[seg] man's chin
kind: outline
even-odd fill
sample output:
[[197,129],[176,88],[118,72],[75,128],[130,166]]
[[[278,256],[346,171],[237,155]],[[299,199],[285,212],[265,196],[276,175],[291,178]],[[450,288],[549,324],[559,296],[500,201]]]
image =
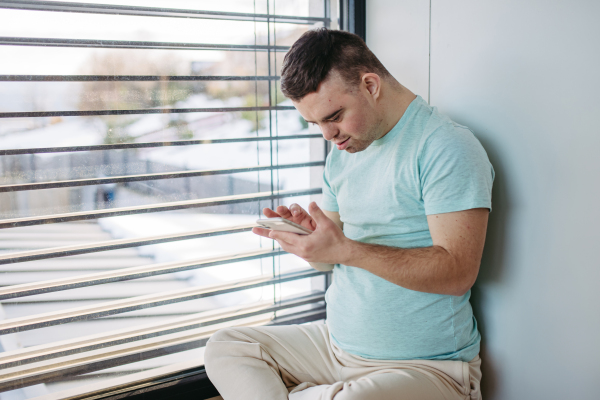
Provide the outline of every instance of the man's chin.
[[372,141],[368,142],[364,140],[358,140],[354,138],[350,138],[348,141],[347,145],[348,146],[343,149],[340,151],[345,151],[349,153],[355,153],[360,152],[365,150],[371,145]]
[[364,151],[370,145],[364,145],[361,143],[358,144],[358,145],[355,143],[352,144],[354,145],[346,147],[345,151],[349,153],[354,153]]

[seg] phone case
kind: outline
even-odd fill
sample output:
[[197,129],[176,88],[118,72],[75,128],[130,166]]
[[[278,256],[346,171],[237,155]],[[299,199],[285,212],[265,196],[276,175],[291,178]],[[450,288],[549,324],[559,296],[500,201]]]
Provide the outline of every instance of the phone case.
[[310,234],[311,231],[291,221],[281,218],[270,218],[268,219],[260,219],[256,221],[257,224],[267,229],[296,233],[297,234]]

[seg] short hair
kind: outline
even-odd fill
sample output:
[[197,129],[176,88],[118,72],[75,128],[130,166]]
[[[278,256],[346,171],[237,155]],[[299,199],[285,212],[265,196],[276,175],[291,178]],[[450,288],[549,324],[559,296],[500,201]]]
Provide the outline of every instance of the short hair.
[[391,75],[377,58],[368,48],[365,42],[357,35],[347,32],[320,28],[305,32],[292,46],[284,58],[281,76],[281,90],[285,96],[295,101],[299,101],[308,94],[317,91],[319,84],[324,81],[332,70],[338,72],[347,84],[355,85],[360,82],[362,74],[372,72],[382,77],[391,77]]

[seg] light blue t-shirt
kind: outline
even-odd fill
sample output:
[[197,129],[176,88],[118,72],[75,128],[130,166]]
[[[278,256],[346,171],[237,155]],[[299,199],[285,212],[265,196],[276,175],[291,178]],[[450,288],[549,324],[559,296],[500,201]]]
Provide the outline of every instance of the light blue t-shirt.
[[[352,154],[334,148],[328,156],[324,173],[323,209],[339,212],[345,236],[356,241],[403,248],[431,247],[432,243],[426,215],[453,212],[476,208],[491,208],[491,194],[494,172],[484,149],[469,129],[450,120],[418,96],[411,103],[398,123],[382,138],[373,142],[366,150]],[[462,296],[441,295],[410,290],[394,284],[363,269],[337,264],[334,269],[332,284],[327,292],[327,322],[333,339],[343,350],[366,358],[379,359],[421,359],[470,361],[479,353],[480,337],[469,300],[470,292]]]

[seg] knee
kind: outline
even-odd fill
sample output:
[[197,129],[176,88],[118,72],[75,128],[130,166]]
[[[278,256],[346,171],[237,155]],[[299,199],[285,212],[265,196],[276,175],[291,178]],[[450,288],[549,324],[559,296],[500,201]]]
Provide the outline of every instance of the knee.
[[232,341],[236,340],[236,333],[235,328],[224,328],[219,330],[212,334],[207,343],[207,348],[210,343],[215,342],[225,342]]
[[204,355],[204,359],[205,367],[208,369],[210,365],[213,365],[216,360],[224,355],[224,351],[229,347],[223,345],[224,343],[229,342],[235,340],[235,336],[234,332],[232,328],[224,328],[212,334],[206,344]]
[[243,343],[247,343],[251,342],[250,337],[244,333],[247,327],[230,327],[221,329],[212,334],[206,344],[204,356],[206,365],[217,358],[229,355],[232,352],[234,352],[240,347],[236,344]]

